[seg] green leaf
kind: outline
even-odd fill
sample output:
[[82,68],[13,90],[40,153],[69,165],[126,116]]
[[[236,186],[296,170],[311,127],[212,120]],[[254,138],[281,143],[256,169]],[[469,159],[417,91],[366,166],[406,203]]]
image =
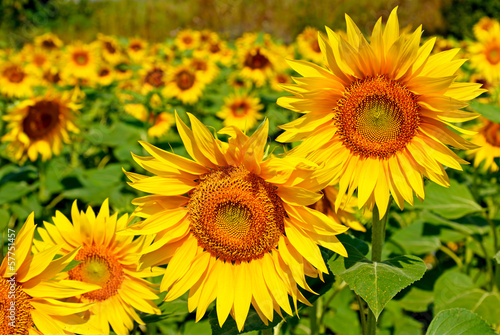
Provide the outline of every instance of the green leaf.
[[60,272],[66,272],[71,270],[76,267],[76,266],[82,262],[83,261],[79,261],[74,259]]
[[449,309],[439,312],[430,324],[426,335],[475,335],[479,334],[484,335],[493,335],[497,333],[483,320],[476,314],[466,309],[460,308],[452,308],[454,309]]
[[426,254],[434,252],[440,248],[441,244],[438,236],[425,235],[425,223],[422,221],[417,221],[412,224],[397,231],[392,235],[388,242],[392,242],[404,250],[404,253],[421,255],[422,254]]
[[0,232],[3,232],[5,228],[6,228],[8,224],[10,219],[10,215],[9,212],[4,209],[0,209]]
[[426,199],[422,202],[415,202],[414,207],[417,208],[428,209],[441,216],[448,219],[455,219],[460,218],[468,214],[477,212],[482,210],[481,206],[475,202],[470,192],[466,186],[461,184],[454,180],[450,180],[450,187],[446,188],[434,183],[429,184],[426,188]]
[[496,123],[500,123],[500,107],[495,105],[482,103],[477,101],[473,101],[470,103],[470,107],[475,111],[491,121],[495,122]]
[[28,185],[28,183],[24,181],[18,182],[14,182],[10,181],[3,184],[0,188],[0,204],[9,203],[13,202],[19,199],[25,195],[31,192],[38,187],[38,183],[33,183],[32,185]]
[[158,306],[161,312],[161,315],[147,314],[140,318],[147,324],[157,322],[164,319],[171,318],[179,315],[183,316],[188,314],[190,312],[188,311],[187,296],[185,295],[177,299],[169,302],[165,301],[161,302]]
[[336,255],[330,260],[329,264],[331,269],[334,274],[344,280],[349,286],[353,290],[366,301],[368,305],[377,319],[386,304],[400,291],[417,280],[421,279],[426,270],[425,263],[419,258],[415,256],[403,256],[397,257],[381,262],[372,262],[365,257],[356,249],[349,244],[345,244],[349,257],[346,258]]
[[434,309],[436,313],[440,311],[452,308],[464,308],[476,313],[489,322],[494,323],[498,321],[498,315],[500,315],[500,298],[497,292],[488,292],[482,289],[476,288],[471,278],[464,274],[456,271],[449,271],[441,275],[436,282],[434,289],[435,302]]
[[429,306],[434,300],[434,293],[431,291],[425,290],[415,287],[411,287],[409,291],[399,300],[397,301],[403,309],[412,312],[424,312],[428,310]]
[[466,236],[477,235],[483,235],[487,234],[490,230],[489,224],[487,222],[484,218],[476,216],[466,217],[459,220],[454,221],[448,220],[424,210],[420,215],[420,219],[424,220],[426,223],[439,226],[445,226],[450,228],[454,231],[458,232]]
[[498,262],[496,263],[500,264],[500,251],[498,252],[497,252],[495,256],[494,255],[494,259]]

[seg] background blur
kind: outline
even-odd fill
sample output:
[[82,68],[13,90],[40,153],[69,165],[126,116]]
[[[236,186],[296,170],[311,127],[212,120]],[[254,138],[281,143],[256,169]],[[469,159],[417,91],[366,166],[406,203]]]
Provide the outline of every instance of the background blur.
[[98,32],[106,34],[127,37],[141,37],[153,42],[163,41],[168,37],[175,36],[176,32],[183,28],[200,29],[209,28],[219,33],[225,38],[231,39],[249,31],[262,31],[271,33],[273,37],[290,43],[307,25],[323,30],[325,25],[335,29],[341,29],[345,27],[344,13],[348,13],[364,32],[372,28],[375,19],[381,16],[385,18],[396,5],[400,6],[399,14],[401,25],[415,28],[421,23],[425,29],[424,34],[452,35],[461,40],[471,33],[471,27],[483,16],[500,18],[500,0],[406,0],[401,1],[365,0],[352,1],[332,0],[191,0],[0,0],[0,46],[18,46],[47,31],[55,32],[65,43],[77,39],[87,42],[94,40]]

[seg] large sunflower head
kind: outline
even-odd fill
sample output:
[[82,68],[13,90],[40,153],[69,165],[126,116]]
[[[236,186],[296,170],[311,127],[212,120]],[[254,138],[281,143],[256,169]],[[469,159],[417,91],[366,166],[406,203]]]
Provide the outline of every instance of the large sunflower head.
[[347,229],[321,213],[307,207],[322,198],[319,192],[326,184],[315,168],[317,165],[300,158],[288,158],[264,157],[268,133],[268,121],[264,122],[252,136],[247,136],[234,126],[224,128],[218,133],[230,136],[228,143],[217,140],[199,120],[189,113],[192,130],[176,116],[178,131],[192,160],[162,150],[147,143],[141,143],[151,157],[134,156],[136,162],[155,176],[127,173],[133,188],[152,194],[132,201],[137,207],[135,214],[146,219],[128,228],[130,234],[156,234],[154,243],[143,251],[142,266],[168,264],[160,286],[161,291],[167,291],[166,300],[170,301],[189,291],[188,307],[190,311],[197,309],[196,321],[201,318],[212,301],[216,300],[217,315],[221,326],[230,313],[236,321],[238,328],[242,330],[250,305],[254,307],[266,324],[273,319],[273,312],[293,314],[288,298],[291,296],[296,308],[297,301],[307,302],[297,287],[311,291],[304,277],[314,277],[328,272],[318,245],[331,249],[345,256],[345,249],[335,236]]
[[315,161],[325,161],[334,179],[339,182],[340,195],[351,194],[357,189],[359,206],[371,209],[376,203],[382,217],[386,211],[391,193],[401,209],[405,200],[412,205],[414,191],[420,199],[424,198],[423,175],[442,186],[449,186],[449,180],[442,165],[461,170],[460,164],[466,163],[445,145],[450,145],[462,149],[474,147],[450,129],[460,129],[449,123],[466,121],[475,118],[477,114],[461,111],[467,101],[481,94],[480,84],[454,82],[457,71],[466,60],[454,58],[459,49],[453,49],[430,56],[435,40],[430,39],[420,47],[422,28],[418,27],[411,35],[400,35],[397,14],[394,8],[383,30],[381,18],[376,23],[369,43],[352,20],[347,15],[347,38],[343,37],[327,28],[328,37],[319,36],[320,46],[327,62],[326,68],[302,61],[289,61],[290,65],[305,78],[295,78],[296,85],[283,85],[294,96],[280,98],[277,104],[306,115],[281,127],[286,131],[277,139],[285,142],[304,141],[292,152],[300,156],[304,155]]
[[118,217],[117,213],[110,215],[108,202],[106,199],[97,214],[89,207],[86,212],[79,211],[75,201],[72,208],[70,221],[62,212],[57,212],[53,219],[53,224],[44,221],[44,228],[37,228],[43,241],[34,241],[38,250],[51,250],[56,246],[60,249],[58,253],[65,257],[78,249],[75,259],[81,262],[77,266],[62,275],[64,279],[97,285],[99,289],[76,296],[80,303],[91,304],[89,324],[108,335],[111,324],[114,332],[120,335],[127,335],[133,327],[133,321],[143,324],[136,310],[152,314],[160,314],[159,310],[153,302],[157,297],[149,282],[142,278],[159,275],[158,270],[149,268],[138,271],[137,266],[142,249],[151,242],[150,238],[143,236],[137,239],[132,236],[115,235],[117,231],[125,229],[128,221],[128,214]]
[[0,322],[0,334],[20,335],[35,334],[72,334],[90,328],[81,326],[86,321],[81,314],[89,309],[90,304],[82,302],[66,302],[67,299],[80,294],[85,294],[100,287],[96,285],[63,279],[58,274],[73,260],[76,254],[76,250],[61,257],[53,260],[60,250],[60,246],[55,245],[36,254],[32,254],[33,237],[35,232],[34,215],[32,212],[14,239],[13,229],[8,230],[9,252],[3,260],[0,267],[0,307],[2,318]]
[[263,116],[260,112],[264,106],[260,102],[259,98],[247,92],[242,92],[238,91],[224,99],[224,104],[221,110],[216,115],[223,120],[223,123],[226,127],[231,125],[243,131],[252,129],[256,125],[258,120],[262,120]]
[[481,169],[496,172],[500,169],[495,160],[495,159],[500,157],[500,124],[491,121],[485,118],[481,118],[480,122],[476,125],[475,129],[477,133],[471,137],[471,142],[479,146],[477,149],[473,149],[467,152],[468,155],[474,157],[474,166],[478,168],[483,161],[484,163]]
[[40,154],[44,161],[48,159],[53,155],[59,155],[62,147],[62,141],[67,143],[70,141],[68,132],[78,132],[78,128],[74,124],[75,112],[81,107],[72,101],[69,92],[62,95],[57,95],[50,92],[45,95],[25,100],[14,107],[3,119],[8,122],[7,128],[9,132],[0,139],[4,142],[11,142],[8,148],[13,154],[16,160],[24,161],[28,157],[31,161],[35,161]]

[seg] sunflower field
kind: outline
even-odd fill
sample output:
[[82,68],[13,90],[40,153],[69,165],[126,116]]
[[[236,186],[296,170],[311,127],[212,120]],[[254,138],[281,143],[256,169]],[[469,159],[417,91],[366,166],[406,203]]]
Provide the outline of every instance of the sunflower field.
[[[403,27],[399,15],[412,16],[392,4],[386,15],[372,17],[374,24],[364,27],[346,12],[343,29],[308,26],[286,39],[261,31],[244,32],[234,37],[212,29],[180,28],[160,42],[142,37],[126,37],[98,32],[89,40],[70,40],[46,29],[29,40],[10,44],[0,36],[0,229],[2,233],[2,262],[0,266],[1,335],[131,334],[298,335],[387,335],[498,334],[500,330],[500,22],[494,16],[470,14],[470,30],[461,37],[424,33],[425,26]],[[19,18],[0,27],[17,30],[49,1],[10,1],[13,8],[0,7],[0,14]]]

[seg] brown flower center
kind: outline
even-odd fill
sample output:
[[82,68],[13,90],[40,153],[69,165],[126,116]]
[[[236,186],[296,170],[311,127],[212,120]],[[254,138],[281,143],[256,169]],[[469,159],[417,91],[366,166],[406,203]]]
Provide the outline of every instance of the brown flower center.
[[495,123],[488,120],[485,120],[485,125],[481,128],[480,133],[484,136],[486,141],[491,145],[496,147],[500,147],[500,124]]
[[77,51],[73,53],[73,59],[76,64],[80,66],[84,66],[88,64],[89,60],[89,56],[87,52],[85,51]]
[[99,75],[100,77],[104,77],[110,74],[110,70],[106,68],[104,68],[99,71]]
[[398,151],[403,149],[416,134],[420,121],[419,112],[420,108],[417,102],[417,96],[411,92],[404,86],[399,83],[384,76],[377,76],[355,81],[345,91],[336,108],[335,122],[338,128],[338,133],[346,147],[354,153],[363,157],[388,158]]
[[232,104],[231,104],[230,108],[234,116],[238,117],[242,117],[246,116],[250,107],[246,101],[237,101]]
[[31,139],[35,140],[43,137],[50,133],[50,131],[56,127],[59,123],[60,110],[61,106],[55,101],[49,101],[43,100],[35,103],[35,105],[28,107],[28,113],[22,123],[24,133]]
[[209,51],[212,53],[217,53],[221,50],[220,47],[218,43],[212,43],[211,45],[210,43]]
[[182,90],[187,90],[191,88],[194,84],[195,80],[195,76],[187,70],[183,70],[177,74],[176,77],[176,82],[178,87]]
[[271,65],[269,59],[265,56],[260,53],[260,49],[257,49],[256,53],[255,54],[249,53],[246,57],[244,64],[245,66],[250,68],[253,69],[263,69]]
[[193,59],[191,63],[192,67],[196,70],[201,71],[206,71],[208,68],[207,62],[203,60],[199,59]]
[[493,65],[495,65],[499,63],[500,61],[500,45],[496,45],[499,43],[495,43],[495,45],[491,47],[486,50],[486,57],[489,63]]
[[317,39],[316,39],[311,42],[311,48],[312,48],[314,52],[319,53],[321,53],[321,50]]
[[193,42],[193,38],[191,36],[187,35],[186,35],[182,37],[182,40],[184,44],[189,45]]
[[214,256],[226,261],[248,261],[262,257],[265,253],[276,247],[280,236],[284,234],[284,222],[285,212],[281,198],[277,195],[275,187],[258,176],[242,167],[231,167],[216,170],[201,177],[200,183],[190,194],[190,199],[188,205],[192,233],[198,239],[198,244]]
[[153,69],[149,71],[146,75],[145,80],[145,82],[157,88],[158,87],[164,86],[163,75],[164,77],[164,71],[159,68],[153,68]]
[[0,278],[0,318],[1,322],[0,329],[0,334],[5,335],[29,335],[29,329],[33,327],[34,323],[32,319],[30,310],[34,308],[30,303],[31,297],[22,290],[22,286],[16,282],[14,276],[8,279],[4,278]]
[[140,43],[136,42],[135,42],[131,44],[130,44],[129,48],[136,52],[142,49],[142,45]]
[[26,74],[20,66],[14,64],[7,67],[3,70],[3,76],[7,78],[10,82],[14,83],[18,83],[22,82],[26,75]]
[[46,49],[51,50],[56,48],[56,45],[53,40],[49,39],[47,39],[42,42],[41,46]]
[[124,276],[124,272],[121,264],[111,252],[105,246],[87,245],[80,249],[75,259],[82,262],[67,273],[70,279],[100,285],[101,289],[90,292],[83,295],[84,298],[91,302],[98,301],[103,301],[115,295],[123,282]]
[[109,41],[105,41],[104,44],[105,49],[109,52],[107,53],[114,54],[116,51],[116,49],[113,44]]

